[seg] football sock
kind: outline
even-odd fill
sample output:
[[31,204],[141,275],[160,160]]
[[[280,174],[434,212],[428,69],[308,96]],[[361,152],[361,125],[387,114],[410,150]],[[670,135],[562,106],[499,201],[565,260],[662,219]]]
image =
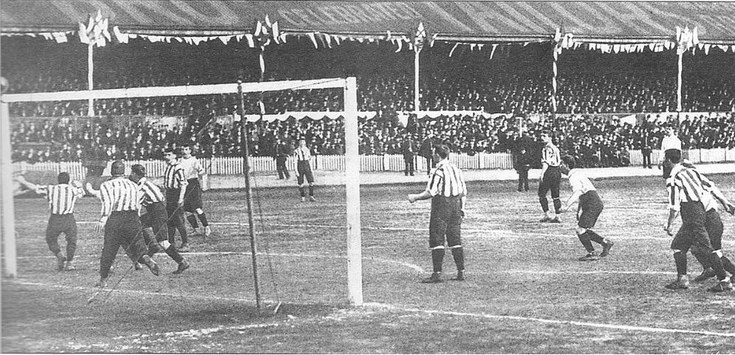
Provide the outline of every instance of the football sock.
[[721,258],[714,252],[710,254],[710,256],[711,264],[712,268],[715,272],[719,280],[724,280],[727,276],[727,275],[723,267],[723,264]]
[[301,197],[305,197],[305,192],[304,187],[301,187],[300,185],[299,189],[300,195]]
[[183,223],[179,223],[179,224],[177,227],[178,230],[180,234],[181,238],[183,244],[187,244],[188,240],[188,237],[186,229]]
[[169,243],[174,244],[175,242],[175,237],[176,227],[174,226],[169,226],[167,227],[168,239]]
[[314,187],[313,185],[309,185],[309,196],[314,196]]
[[184,260],[184,257],[179,254],[179,251],[175,248],[173,244],[168,243],[164,241],[160,244],[164,249],[167,255],[174,261],[181,264],[181,260]]
[[432,249],[432,253],[433,271],[436,272],[441,272],[442,270],[442,265],[445,252],[444,248],[439,248],[441,249]]
[[540,196],[539,199],[540,204],[544,213],[548,212],[549,211],[548,202],[547,198],[544,196]]
[[555,211],[555,212],[558,216],[559,213],[560,215],[561,205],[562,207],[560,199],[557,197],[558,198],[553,198],[553,203]]
[[722,256],[721,259],[723,266],[723,268],[731,274],[735,275],[735,266],[726,256]]
[[687,273],[687,259],[686,254],[684,254],[680,251],[676,251],[674,254],[674,258],[678,275],[686,275]]
[[198,214],[197,214],[203,226],[208,226],[208,221],[205,213],[203,212]]
[[605,243],[604,238],[595,232],[591,230],[587,230],[588,235],[590,236],[590,240],[602,245],[603,244]]
[[589,231],[587,231],[581,234],[577,234],[580,241],[584,247],[587,252],[590,253],[594,251],[594,248],[591,242],[590,243]]
[[709,258],[705,255],[702,254],[698,252],[697,253],[693,252],[692,253],[701,265],[705,268],[707,268],[711,267],[710,265]]
[[458,271],[463,271],[464,269],[464,258],[463,249],[460,245],[456,247],[452,248],[452,254]]
[[193,214],[191,214],[187,216],[187,219],[188,221],[194,229],[198,228],[198,224],[196,216]]

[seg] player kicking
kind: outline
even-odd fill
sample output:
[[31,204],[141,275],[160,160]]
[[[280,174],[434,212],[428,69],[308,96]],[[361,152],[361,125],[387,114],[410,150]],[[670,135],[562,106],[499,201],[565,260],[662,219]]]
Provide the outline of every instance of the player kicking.
[[[561,158],[560,172],[568,177],[573,192],[562,210],[569,210],[576,203],[578,203],[578,211],[577,215],[578,225],[576,229],[577,236],[586,250],[588,254],[578,259],[581,261],[595,261],[607,256],[614,242],[601,236],[592,230],[598,218],[604,207],[603,203],[599,196],[596,189],[589,179],[579,169],[575,169],[576,165],[576,161],[574,157],[570,156],[565,156]],[[602,252],[598,254],[591,243],[593,241],[602,245]]]

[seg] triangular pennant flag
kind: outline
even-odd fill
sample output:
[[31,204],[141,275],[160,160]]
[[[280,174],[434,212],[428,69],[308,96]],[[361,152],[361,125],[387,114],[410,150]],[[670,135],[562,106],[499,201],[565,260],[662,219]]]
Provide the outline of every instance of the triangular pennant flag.
[[492,60],[494,54],[498,46],[498,44],[492,44],[492,50],[490,56],[490,60]]
[[90,40],[87,34],[87,30],[85,25],[83,23],[79,22],[79,29],[78,33],[80,41],[81,42],[87,44],[91,43],[90,42]]
[[113,29],[113,34],[114,32],[116,38],[119,43],[129,43],[129,38],[128,34],[125,34],[120,31],[118,27],[119,26],[114,26]]
[[280,43],[280,34],[278,22],[276,21],[272,26],[272,33],[275,43],[278,44]]
[[66,43],[68,40],[65,32],[54,32],[56,33],[52,33],[52,35],[58,44],[59,43]]
[[318,50],[318,46],[317,41],[315,35],[315,33],[311,32],[312,33],[308,33],[308,35],[312,42],[316,49],[317,48]]

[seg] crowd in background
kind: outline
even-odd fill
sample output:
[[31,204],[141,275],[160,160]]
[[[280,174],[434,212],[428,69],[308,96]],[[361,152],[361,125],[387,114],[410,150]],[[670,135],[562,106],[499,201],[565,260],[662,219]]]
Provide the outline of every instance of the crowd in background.
[[[413,53],[406,50],[398,52],[392,43],[344,43],[333,48],[315,49],[308,39],[266,48],[266,71],[261,78],[256,51],[243,43],[206,42],[196,46],[182,43],[150,43],[142,39],[96,49],[95,89],[223,83],[239,80],[247,82],[353,76],[358,78],[358,110],[376,112],[375,118],[359,120],[360,154],[400,154],[406,140],[418,145],[428,137],[446,143],[456,152],[468,154],[512,151],[523,125],[534,138],[541,129],[549,129],[561,150],[584,158],[585,166],[625,166],[627,152],[651,143],[655,150],[663,133],[660,121],[639,125],[626,124],[601,113],[655,113],[676,111],[676,57],[670,53],[634,53],[604,54],[586,50],[566,51],[559,58],[557,113],[575,115],[551,117],[551,47],[547,44],[498,46],[496,50],[476,50],[439,43],[421,52],[421,109],[436,111],[472,110],[508,114],[487,119],[479,115],[447,115],[432,119],[411,117],[407,125],[398,124],[399,111],[413,111]],[[11,117],[17,119],[11,134],[15,161],[68,161],[98,159],[160,159],[163,148],[186,141],[198,144],[200,157],[243,155],[241,122],[222,124],[215,118],[237,114],[239,100],[235,94],[95,100],[94,113],[103,119],[83,120],[87,113],[87,100],[74,101],[10,104]],[[674,123],[686,148],[735,147],[735,118],[733,114],[685,116],[687,112],[734,112],[735,106],[735,55],[713,49],[708,55],[684,55],[683,112]],[[3,42],[2,73],[10,82],[9,93],[87,90],[86,46],[72,40],[65,45],[34,38],[9,38]],[[305,136],[314,154],[342,154],[344,150],[344,128],[341,119],[290,119],[282,121],[247,123],[248,149],[252,155],[271,156],[275,145]],[[259,113],[261,100],[266,114],[290,111],[342,111],[342,90],[298,90],[245,95],[245,113]],[[142,119],[129,119],[121,124],[115,117],[149,117],[154,116],[182,117],[185,123],[172,129],[159,129]],[[539,122],[517,118],[536,114],[546,117]]]

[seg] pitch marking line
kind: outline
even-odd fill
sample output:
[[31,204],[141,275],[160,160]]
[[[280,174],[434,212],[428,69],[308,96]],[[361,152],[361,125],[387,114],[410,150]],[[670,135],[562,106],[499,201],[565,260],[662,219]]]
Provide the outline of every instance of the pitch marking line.
[[[585,271],[563,270],[529,270],[501,270],[481,272],[482,271],[474,271],[470,273],[474,275],[520,274],[565,275],[667,275],[673,275],[676,273],[667,271],[623,270],[597,270]],[[363,256],[363,261],[371,261],[388,264],[394,264],[406,267],[420,273],[427,273],[426,269],[418,265],[412,263],[396,260],[365,256]],[[294,257],[299,258],[324,258],[347,259],[347,256],[337,255],[325,255],[294,253],[263,253],[261,252],[256,255],[263,256]],[[182,254],[193,256],[238,256],[251,257],[251,252],[187,252]],[[17,259],[44,259],[53,258],[53,256],[29,256],[25,257],[20,257]]]
[[574,321],[570,321],[518,316],[496,315],[481,313],[472,313],[434,310],[427,310],[412,308],[402,308],[390,305],[377,303],[366,303],[365,306],[382,307],[384,308],[410,312],[432,314],[458,316],[479,318],[521,321],[528,321],[551,324],[571,325],[584,327],[601,328],[628,331],[636,331],[660,333],[674,333],[691,334],[735,338],[735,333],[725,333],[696,330],[679,329],[652,327],[622,325]]
[[[518,316],[500,315],[448,311],[428,310],[413,308],[403,308],[387,304],[375,303],[365,303],[362,308],[380,308],[417,313],[458,316],[498,320],[529,321],[548,324],[571,325],[575,326],[630,331],[638,331],[654,333],[671,333],[688,334],[723,337],[735,338],[735,333],[724,333],[707,331],[653,327],[622,325],[560,320]],[[204,335],[221,330],[237,330],[251,328],[258,328],[278,326],[278,323],[259,324],[212,328],[205,328],[198,330],[190,330],[161,333],[156,335],[169,335],[192,336],[200,334]],[[138,290],[122,290],[115,290],[120,293],[139,294],[152,294],[208,300],[220,300],[249,303],[253,302],[241,299],[211,296],[181,295],[162,293],[157,293]],[[90,290],[86,287],[53,285],[39,283],[16,281],[11,281],[22,285],[37,286],[48,286],[59,288]],[[125,339],[131,337],[116,337],[113,339]]]

